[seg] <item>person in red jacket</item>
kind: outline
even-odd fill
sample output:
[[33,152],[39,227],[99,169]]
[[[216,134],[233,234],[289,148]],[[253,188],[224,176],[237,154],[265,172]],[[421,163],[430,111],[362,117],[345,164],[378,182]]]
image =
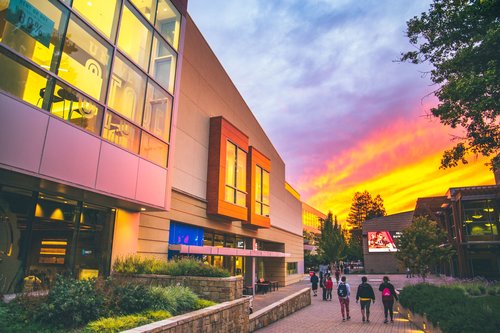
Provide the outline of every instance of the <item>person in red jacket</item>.
[[332,301],[332,297],[333,283],[332,279],[330,275],[329,274],[325,283],[326,291],[326,300],[328,301]]

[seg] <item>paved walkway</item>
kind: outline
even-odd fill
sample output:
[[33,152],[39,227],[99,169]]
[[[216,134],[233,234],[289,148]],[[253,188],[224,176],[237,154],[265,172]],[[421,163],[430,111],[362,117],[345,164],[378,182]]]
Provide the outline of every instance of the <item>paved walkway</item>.
[[[383,275],[366,275],[374,288],[376,295],[376,302],[370,307],[370,324],[361,322],[360,305],[355,303],[355,293],[363,275],[346,275],[347,281],[351,286],[351,291],[354,295],[351,295],[350,311],[351,321],[342,322],[339,302],[335,293],[333,301],[322,301],[321,291],[319,287],[317,297],[312,297],[311,305],[267,327],[258,330],[259,333],[290,332],[324,332],[339,329],[343,333],[361,332],[366,333],[420,333],[424,331],[419,330],[405,318],[401,317],[395,310],[395,323],[384,324],[383,308],[378,287],[382,280]],[[253,301],[254,311],[260,309],[305,287],[310,287],[309,277],[305,277],[302,282],[282,288],[278,291],[262,295],[257,295]],[[405,275],[389,275],[391,281],[398,290],[406,285],[421,282],[418,278],[406,279]],[[441,282],[439,278],[429,278],[427,282],[436,283]],[[337,288],[334,284],[334,293]]]

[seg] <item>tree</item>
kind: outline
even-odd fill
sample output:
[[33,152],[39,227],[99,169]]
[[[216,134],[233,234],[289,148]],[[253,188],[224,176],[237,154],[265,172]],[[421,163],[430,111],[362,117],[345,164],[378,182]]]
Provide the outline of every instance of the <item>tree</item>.
[[386,212],[384,207],[383,200],[379,194],[373,200],[369,192],[365,190],[363,193],[357,191],[354,195],[349,214],[348,213],[347,222],[355,228],[361,228],[363,223],[365,220],[386,215]]
[[424,280],[430,271],[430,268],[444,260],[449,260],[454,252],[450,244],[446,244],[447,239],[446,234],[442,229],[438,227],[437,223],[425,217],[417,217],[409,227],[403,229],[401,237],[395,239],[396,246],[398,250],[395,255],[399,261],[414,272],[420,275]]
[[335,224],[331,212],[329,212],[326,218],[321,221],[321,233],[318,244],[318,253],[321,255],[324,262],[331,263],[339,259],[343,252],[345,245],[346,245],[345,238],[335,216]]
[[440,102],[437,107],[431,109],[432,115],[439,118],[442,123],[453,128],[460,127],[465,128],[466,136],[455,138],[459,141],[453,148],[444,152],[441,162],[441,168],[454,167],[460,162],[467,164],[466,156],[470,153],[492,157],[492,167],[496,169],[500,168],[500,73],[498,68],[500,59],[500,0],[435,0],[428,11],[407,21],[407,35],[411,44],[417,47],[417,51],[402,52],[400,60],[417,64],[429,62],[433,67],[430,73],[431,81],[440,86],[434,93]]

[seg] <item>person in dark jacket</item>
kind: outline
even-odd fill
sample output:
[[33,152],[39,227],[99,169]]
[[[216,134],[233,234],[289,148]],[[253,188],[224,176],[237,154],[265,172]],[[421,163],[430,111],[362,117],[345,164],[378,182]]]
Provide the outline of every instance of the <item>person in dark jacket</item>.
[[310,281],[312,285],[313,296],[317,296],[317,292],[319,279],[315,272],[314,272],[310,279]]
[[365,322],[365,317],[367,323],[369,323],[370,311],[370,306],[371,302],[375,303],[375,295],[372,287],[367,281],[367,277],[363,275],[362,279],[362,283],[358,287],[356,297],[356,304],[359,300],[360,302],[362,318],[362,321]]
[[389,277],[385,276],[383,278],[383,283],[380,284],[379,289],[382,293],[382,300],[384,308],[384,314],[385,318],[384,323],[387,324],[388,322],[388,312],[390,315],[391,323],[393,323],[393,311],[394,299],[399,300],[394,287],[389,281]]

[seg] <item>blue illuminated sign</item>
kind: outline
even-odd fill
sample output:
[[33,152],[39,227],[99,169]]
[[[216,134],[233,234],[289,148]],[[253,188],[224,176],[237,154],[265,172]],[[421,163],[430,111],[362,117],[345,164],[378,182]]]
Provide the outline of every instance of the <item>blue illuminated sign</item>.
[[54,22],[25,0],[10,0],[9,6],[6,15],[6,20],[15,26],[28,34],[45,46],[49,48],[52,32],[54,28]]

